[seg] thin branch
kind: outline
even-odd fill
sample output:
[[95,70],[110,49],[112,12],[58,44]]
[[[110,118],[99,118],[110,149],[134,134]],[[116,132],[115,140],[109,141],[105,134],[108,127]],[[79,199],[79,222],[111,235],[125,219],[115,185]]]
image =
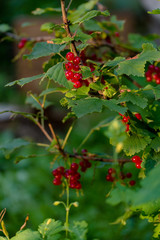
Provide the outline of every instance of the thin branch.
[[[69,154],[67,155],[71,158],[75,158],[81,160],[96,161],[103,162],[107,162],[111,163],[115,161],[112,159],[105,158],[92,156],[86,156],[78,154],[74,153],[76,154]],[[118,159],[119,164],[120,163],[123,163],[132,162],[131,159]]]
[[55,133],[53,128],[51,124],[49,123],[48,125],[52,134],[53,137],[57,143],[57,148],[59,152],[60,152],[63,157],[66,157],[66,153],[64,152],[58,139],[56,134]]
[[73,124],[69,129],[67,133],[63,142],[62,148],[63,150],[65,146],[69,137],[71,132],[73,128]]
[[42,126],[39,122],[36,122],[36,124],[44,134],[49,141],[52,142],[53,140],[49,135],[47,132]]
[[[71,37],[72,37],[71,30],[70,32],[69,22],[67,18],[67,14],[65,6],[65,0],[61,0],[62,17],[63,22],[65,26],[65,30],[66,30],[68,36]],[[74,39],[72,42],[71,40],[71,45],[73,52],[75,56],[78,56],[78,53],[75,43]]]
[[71,5],[73,0],[70,0],[70,1],[66,9],[66,11],[67,13]]
[[[53,38],[53,35],[52,37],[50,36],[39,36],[37,37],[26,37],[27,42],[28,41],[37,42],[45,41],[54,39]],[[4,35],[13,39],[17,41],[21,41],[24,37],[16,35],[15,33],[8,32],[2,33],[0,31],[0,34],[2,34],[2,38],[3,36]]]

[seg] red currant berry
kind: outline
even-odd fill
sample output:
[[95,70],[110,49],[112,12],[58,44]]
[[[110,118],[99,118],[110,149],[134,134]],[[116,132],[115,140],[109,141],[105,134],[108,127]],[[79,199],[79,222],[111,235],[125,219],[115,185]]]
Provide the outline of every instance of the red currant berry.
[[124,131],[128,132],[130,129],[129,130],[130,126],[129,124],[126,124],[126,130]]
[[120,179],[122,179],[122,180],[126,178],[126,177],[123,172],[120,172]]
[[62,183],[60,179],[55,178],[53,181],[53,184],[56,185],[61,185]]
[[158,66],[154,66],[156,67],[154,68],[155,72],[159,72],[159,70],[160,70]]
[[81,57],[76,56],[77,57],[74,57],[73,62],[76,66],[77,65],[79,64],[81,59],[79,58]]
[[106,180],[112,182],[114,181],[114,178],[109,174],[107,175],[106,176]]
[[72,70],[73,68],[73,63],[71,62],[69,62],[65,64],[66,71],[67,70]]
[[87,153],[89,151],[86,149],[82,149],[81,152],[83,153]]
[[73,86],[76,88],[80,88],[82,85],[83,84],[79,81],[76,81]]
[[125,123],[127,123],[129,119],[127,118],[129,117],[124,116],[122,121]]
[[81,178],[81,177],[80,173],[76,172],[78,173],[75,173],[74,178],[77,180]]
[[77,181],[77,183],[75,187],[77,189],[81,189],[82,187],[81,183]]
[[110,175],[117,172],[116,171],[114,168],[109,168],[108,170],[108,174],[110,174]]
[[66,78],[69,80],[73,79],[74,74],[73,73],[71,70],[67,70],[65,73]]
[[75,172],[78,170],[79,166],[77,163],[72,163],[70,167],[71,170]]
[[85,162],[87,168],[90,168],[92,165],[87,159]]
[[115,32],[115,37],[118,37],[116,38],[120,37],[120,36],[119,32]]
[[141,158],[137,155],[136,155],[132,157],[132,162],[137,163],[141,162]]
[[136,183],[136,181],[134,180],[132,180],[129,182],[130,186],[134,186]]
[[141,162],[137,162],[139,163],[136,163],[135,167],[136,165],[136,168],[141,169]]
[[26,38],[23,38],[22,37],[21,42],[25,44],[27,41],[27,39]]
[[146,80],[149,82],[153,81],[152,80],[152,76],[148,76],[147,78],[146,76]]
[[25,44],[24,43],[20,41],[18,44],[18,48],[21,49],[23,48]]
[[123,117],[123,116],[125,116],[120,113],[118,113],[119,115]]
[[75,73],[73,77],[74,80],[77,81],[81,79],[81,74],[77,73]]
[[154,71],[155,67],[154,65],[149,65],[148,69]]
[[158,78],[157,80],[156,78],[156,83],[159,84],[160,84],[160,78]]
[[80,69],[79,65],[73,65],[73,70],[75,71],[79,71]]
[[68,52],[66,55],[66,59],[69,61],[73,61],[74,57],[74,54],[72,52]]
[[55,179],[59,180],[57,179],[61,180],[62,176],[63,175],[59,174],[55,176]]
[[138,120],[141,120],[142,118],[142,116],[138,113],[136,113],[135,116]]
[[130,172],[126,174],[127,179],[128,178],[131,178],[132,176],[132,172],[131,174]]
[[52,173],[54,177],[59,174],[59,171],[56,169],[55,168],[52,172]]
[[159,74],[155,73],[157,74],[153,74],[152,78],[153,76],[153,80],[154,78],[155,80],[159,79]]

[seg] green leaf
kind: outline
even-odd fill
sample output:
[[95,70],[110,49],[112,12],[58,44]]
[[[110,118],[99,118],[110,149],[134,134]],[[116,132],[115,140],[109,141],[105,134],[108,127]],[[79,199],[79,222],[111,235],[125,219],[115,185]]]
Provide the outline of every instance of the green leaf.
[[[137,191],[135,196],[133,200],[134,206],[138,206],[149,202],[158,201],[160,200],[159,182],[160,164],[158,164],[154,169],[150,171],[147,177],[141,181],[141,189],[138,191]],[[147,186],[151,186],[150,188]]]
[[92,36],[88,34],[81,32],[83,31],[78,31],[75,37],[74,36],[75,41],[80,41],[85,44],[86,42],[92,38]]
[[136,192],[128,188],[125,188],[127,187],[119,184],[121,183],[117,183],[116,185],[117,187],[112,190],[110,196],[109,194],[109,198],[107,198],[106,203],[107,203],[114,206],[122,202],[128,203],[129,204],[134,196],[135,193]]
[[87,235],[86,237],[88,230],[88,225],[85,221],[77,222],[79,221],[74,221],[70,228],[72,232],[71,235],[74,240],[85,240],[87,239]]
[[82,66],[81,69],[82,73],[81,71],[83,78],[84,79],[88,79],[86,78],[92,77],[92,73],[90,68],[86,66]]
[[155,228],[154,227],[154,232],[153,237],[155,238],[159,238],[160,234],[160,224],[157,224]]
[[117,100],[113,99],[109,99],[111,100],[103,100],[103,105],[109,108],[111,111],[115,111],[122,114],[126,114],[124,113],[128,110],[127,109],[126,107],[123,107],[119,105],[118,104]]
[[35,9],[33,12],[32,10],[32,14],[36,15],[40,15],[48,12],[57,12],[61,13],[61,8],[49,8],[41,9],[43,8],[39,8]]
[[119,30],[122,31],[124,27],[125,20],[118,20],[116,16],[112,15],[114,16],[111,16],[110,21],[115,24],[117,25]]
[[69,14],[68,19],[72,22],[77,20],[85,13],[89,11],[94,8],[94,7],[97,3],[99,0],[91,0],[87,1],[87,2],[80,5],[79,5],[77,9],[73,11],[70,11],[70,16]]
[[95,112],[101,112],[102,110],[102,101],[100,99],[96,98],[85,98],[87,99],[73,100],[73,101],[69,99],[68,101],[69,103],[69,107],[71,107],[73,112],[75,113],[78,118],[79,118],[87,114]]
[[159,59],[160,59],[160,51],[159,51],[153,47],[153,45],[149,43],[146,43],[142,45],[142,48],[143,50],[141,54],[137,55],[137,58],[127,60],[122,62],[118,64],[119,66],[117,73],[120,75],[124,74],[136,76],[144,76],[145,69],[145,65],[147,61],[150,62],[155,61]]
[[70,89],[72,89],[73,85],[74,84],[70,82],[66,79],[63,67],[63,63],[61,62],[57,64],[52,67],[46,72],[44,77],[48,77],[49,79],[53,80],[61,85],[62,85],[67,88]]
[[63,227],[61,222],[60,221],[56,221],[53,219],[46,219],[43,223],[39,225],[38,230],[40,234],[41,234],[43,239],[50,240],[55,239],[53,240],[61,239],[58,237],[60,237],[59,233],[63,231],[64,231],[64,227]]
[[33,231],[29,229],[26,230],[17,232],[16,235],[17,236],[12,237],[11,240],[42,240],[42,238],[41,238],[39,233],[37,232],[39,231]]
[[152,90],[155,96],[155,100],[159,100],[160,98],[160,86],[159,85],[155,87],[154,87],[150,85],[150,87]]
[[88,98],[77,100],[72,100],[68,99],[69,105],[69,107],[71,107],[73,112],[75,113],[78,118],[79,118],[87,114],[95,112],[101,112],[104,106],[108,108],[112,111],[116,111],[122,113],[120,114],[124,114],[125,113],[127,109],[123,107],[118,105],[117,101],[113,99],[109,100],[104,100],[94,97],[90,98]]
[[92,19],[93,20],[89,20],[84,22],[84,26],[85,30],[90,31],[102,31],[103,29],[98,25],[97,21],[96,21]]
[[135,134],[132,135],[127,137],[127,138],[124,142],[124,152],[125,152],[127,156],[131,156],[135,154],[135,153],[139,153],[140,151],[145,149],[148,144],[150,144],[151,140],[149,136],[139,136]]
[[125,58],[123,57],[117,57],[112,60],[110,60],[104,64],[103,68],[106,67],[113,67],[118,66],[116,65],[125,60]]
[[4,33],[11,30],[12,28],[7,24],[0,24],[0,32]]
[[93,10],[86,13],[86,14],[79,19],[73,22],[73,24],[82,23],[85,21],[87,21],[97,16],[101,15],[105,16],[109,16],[110,15],[108,11],[108,10],[103,11]]
[[8,87],[12,86],[16,84],[22,87],[26,84],[38,79],[42,78],[44,75],[45,74],[39,74],[41,75],[36,75],[32,77],[23,78],[18,80],[13,81],[5,85],[7,87]]
[[52,54],[55,54],[60,52],[64,49],[66,45],[64,43],[63,45],[57,44],[52,44],[45,42],[39,42],[35,44],[33,48],[31,53],[29,54],[24,56],[24,58],[26,58],[30,60],[35,59],[37,59],[41,57],[48,56]]
[[148,100],[146,99],[148,98],[145,98],[138,93],[133,92],[129,92],[125,91],[126,92],[123,92],[118,100],[119,103],[126,102],[130,102],[144,109],[146,107],[147,107]]
[[48,22],[43,24],[42,23],[40,30],[43,31],[47,31],[48,33],[52,33],[54,29],[58,29],[62,27],[61,26],[53,23],[52,22]]
[[68,36],[67,37],[61,38],[57,38],[53,39],[53,42],[56,44],[60,44],[67,43],[73,41],[73,38]]
[[160,9],[158,8],[151,11],[148,11],[149,14],[160,14]]
[[30,144],[31,143],[23,139],[20,138],[16,138],[10,141],[0,145],[0,150],[1,148],[4,153],[6,157],[7,157],[13,152],[17,149],[25,146]]
[[151,148],[152,148],[157,152],[159,152],[160,150],[160,138],[158,137],[157,137],[153,139],[151,143]]
[[66,88],[61,88],[63,87],[59,88],[61,87],[57,88],[59,87],[55,88],[50,88],[46,90],[42,91],[43,92],[39,95],[40,97],[46,95],[52,94],[56,92],[59,92],[64,93],[68,91]]
[[154,41],[153,40],[155,39],[150,39],[150,36],[146,37],[148,36],[143,36],[139,34],[132,34],[134,33],[128,35],[128,39],[130,43],[135,49],[140,50],[141,50],[142,46],[142,44],[146,43],[150,43],[154,45],[155,47],[156,45]]

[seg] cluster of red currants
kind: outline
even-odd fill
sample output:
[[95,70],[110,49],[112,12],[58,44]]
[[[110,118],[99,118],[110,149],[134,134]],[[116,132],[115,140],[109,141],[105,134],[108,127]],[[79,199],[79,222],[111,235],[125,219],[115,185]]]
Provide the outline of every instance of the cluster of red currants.
[[74,83],[74,88],[80,88],[82,85],[82,75],[83,74],[79,73],[80,69],[80,66],[79,65],[81,60],[80,57],[76,56],[73,56],[75,55],[71,52],[69,52],[66,54],[66,58],[68,61],[65,65],[66,70],[65,75],[67,79],[68,80]]
[[160,84],[160,68],[157,66],[151,65],[150,64],[146,73],[145,72],[146,80],[149,82],[153,81],[156,82],[158,84]]
[[21,49],[24,47],[27,41],[27,39],[26,38],[22,38],[18,44],[18,48]]
[[128,116],[123,115],[120,113],[118,114],[121,116],[122,116],[122,122],[126,124],[126,130],[124,131],[128,132],[130,129],[129,130],[130,126],[128,123],[130,119],[130,117]]
[[142,161],[140,157],[137,155],[136,155],[132,157],[132,162],[135,163],[136,168],[141,169],[141,165]]
[[85,160],[85,156],[87,156],[87,151],[88,153],[87,149],[82,149],[82,153],[84,157],[84,158],[79,164],[81,168],[82,173],[83,172],[87,172],[85,171],[92,166],[91,162],[89,162],[86,158]]
[[78,172],[79,166],[81,171],[82,172],[86,172],[87,169],[91,167],[92,164],[88,161],[90,160],[85,159],[85,156],[87,156],[87,152],[89,152],[85,149],[82,149],[82,154],[84,157],[84,158],[79,164],[75,163],[73,163],[71,164],[70,169],[66,169],[62,166],[59,167],[53,170],[52,173],[54,177],[53,184],[56,185],[61,185],[63,180],[63,179],[67,179],[69,184],[69,187],[73,189],[81,189],[82,187],[80,182],[79,181],[81,177],[80,173]]
[[62,181],[63,177],[68,180],[69,186],[70,188],[75,189],[81,189],[82,187],[80,182],[78,181],[81,177],[80,173],[78,173],[78,171],[79,165],[76,163],[72,163],[70,167],[70,169],[66,169],[63,167],[62,166],[57,168],[52,171],[52,173],[54,177],[53,184],[56,185],[61,185],[62,183]]
[[[117,174],[115,169],[113,168],[109,168],[108,170],[108,174],[106,176],[106,180],[110,182],[114,182],[116,179],[117,181],[116,176]],[[129,179],[132,177],[132,173],[129,172],[125,174],[122,172],[120,172],[120,174],[119,178],[123,180],[126,178]],[[134,186],[136,183],[136,181],[134,180],[130,180],[129,183],[130,186]]]

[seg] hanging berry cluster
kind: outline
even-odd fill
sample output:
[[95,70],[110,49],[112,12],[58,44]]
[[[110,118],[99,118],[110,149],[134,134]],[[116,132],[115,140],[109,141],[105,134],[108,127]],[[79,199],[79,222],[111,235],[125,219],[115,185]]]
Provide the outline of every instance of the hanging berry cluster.
[[135,163],[136,168],[140,169],[141,167],[142,160],[141,159],[138,155],[136,155],[132,157],[132,162]]
[[79,165],[76,163],[72,163],[70,167],[70,169],[66,169],[63,167],[62,166],[57,168],[52,171],[52,173],[54,177],[53,184],[56,185],[61,185],[63,180],[63,179],[67,179],[68,183],[69,183],[69,187],[75,189],[81,189],[82,187],[80,182],[78,181],[81,177],[80,173],[78,173],[78,171]]
[[160,84],[160,68],[157,66],[151,65],[150,64],[146,73],[145,72],[146,80],[149,82],[153,81],[156,82],[158,84]]
[[[80,164],[74,163],[72,163],[69,169],[66,169],[62,166],[59,167],[53,170],[52,173],[54,177],[53,184],[56,185],[61,185],[64,179],[68,179],[67,180],[69,184],[69,187],[73,189],[81,189],[82,187],[80,182],[79,181],[81,177],[81,175],[78,171],[80,165],[80,169],[83,173],[84,172],[89,168],[91,167],[91,163],[87,160],[84,159],[84,160],[79,163]],[[85,157],[85,154],[84,155]]]
[[[121,171],[119,177],[115,169],[113,168],[109,168],[108,170],[108,174],[106,176],[106,180],[110,182],[118,181],[119,179],[124,180],[124,179],[128,179],[132,178],[132,174],[133,173],[129,172],[125,174],[122,172]],[[134,186],[136,183],[136,181],[135,180],[131,180],[128,182],[127,180],[127,182],[130,186]]]
[[22,38],[18,44],[18,48],[21,49],[24,47],[27,41],[27,39],[26,38]]
[[122,117],[122,121],[125,125],[126,123],[126,130],[125,130],[127,133],[130,129],[129,130],[130,126],[128,123],[130,119],[130,117],[128,116],[123,115],[120,113],[118,114]]
[[80,57],[76,56],[73,56],[75,55],[71,52],[69,52],[66,54],[66,58],[68,61],[65,65],[66,70],[65,75],[67,79],[68,80],[74,83],[74,88],[80,88],[82,85],[82,74],[80,72],[80,65],[79,65],[81,60]]

